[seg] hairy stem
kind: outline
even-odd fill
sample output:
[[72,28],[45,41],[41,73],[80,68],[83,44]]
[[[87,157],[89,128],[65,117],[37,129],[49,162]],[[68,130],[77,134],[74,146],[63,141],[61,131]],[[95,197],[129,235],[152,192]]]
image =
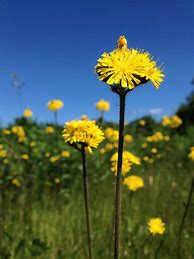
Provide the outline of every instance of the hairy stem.
[[183,231],[186,218],[191,202],[192,194],[194,190],[194,179],[193,177],[192,181],[188,197],[184,212],[182,218],[179,230],[178,243],[178,259],[181,259],[181,251],[182,239],[182,235]]
[[117,171],[116,182],[116,186],[115,205],[115,231],[114,250],[114,259],[118,259],[120,255],[120,238],[121,218],[121,201],[122,181],[122,161],[123,149],[124,129],[124,125],[125,105],[125,101],[126,93],[122,91],[119,95],[120,99],[120,105],[119,124],[119,136],[118,155]]
[[88,179],[86,167],[86,158],[85,149],[83,145],[81,151],[82,155],[83,173],[83,181],[84,195],[84,199],[86,215],[87,234],[88,242],[88,247],[89,259],[91,259],[93,258],[92,251],[92,232],[90,218],[89,201],[89,196],[88,183]]

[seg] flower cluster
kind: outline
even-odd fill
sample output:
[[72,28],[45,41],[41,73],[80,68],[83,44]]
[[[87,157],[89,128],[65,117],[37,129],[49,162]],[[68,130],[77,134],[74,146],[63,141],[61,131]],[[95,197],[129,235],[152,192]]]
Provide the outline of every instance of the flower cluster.
[[152,135],[147,137],[146,140],[149,142],[154,142],[165,141],[169,141],[169,139],[170,139],[168,135],[164,135],[162,132],[158,131],[156,132]]
[[138,189],[143,187],[144,186],[144,182],[142,177],[137,176],[133,175],[126,177],[123,182],[123,184],[127,186],[129,190],[134,191],[138,190]]
[[97,148],[103,139],[104,141],[104,135],[101,129],[97,126],[95,121],[86,120],[86,121],[81,120],[77,121],[73,120],[75,121],[67,122],[65,125],[63,131],[63,136],[66,142],[72,145],[76,146],[76,148],[80,149],[80,145],[85,147],[89,152],[90,153],[92,153],[92,148]]
[[47,103],[47,105],[48,109],[52,111],[56,111],[60,109],[64,106],[64,103],[60,100],[55,99],[50,101]]
[[100,111],[104,111],[102,112],[106,111],[109,111],[110,107],[110,106],[109,102],[106,101],[102,99],[103,100],[101,100],[96,103],[96,108]]
[[114,142],[118,141],[119,135],[119,134],[118,130],[116,130],[110,127],[109,127],[104,130],[104,134],[106,139],[112,142]]
[[18,142],[22,143],[23,142],[26,140],[25,132],[22,126],[14,126],[11,128],[11,132],[16,135],[17,135],[18,139]]
[[120,36],[118,42],[118,48],[109,53],[103,53],[101,58],[98,59],[98,63],[95,68],[99,78],[99,80],[103,81],[112,86],[120,86],[124,88],[134,89],[137,85],[150,81],[153,83],[156,88],[158,88],[160,84],[163,80],[164,75],[161,68],[157,67],[157,65],[153,58],[148,52],[140,51],[133,49],[127,49],[127,41],[124,36]]
[[162,124],[164,127],[168,126],[172,128],[178,128],[182,123],[182,119],[177,115],[173,115],[172,117],[164,116],[162,120]]
[[151,218],[148,222],[148,228],[149,232],[153,235],[158,234],[162,235],[165,231],[165,223],[159,218]]
[[[139,157],[136,156],[130,152],[126,151],[123,151],[123,156],[122,171],[122,175],[124,175],[130,171],[133,164],[140,165],[141,162]],[[112,164],[111,171],[115,173],[116,175],[117,171],[118,154],[118,152],[117,152],[113,154],[110,160]]]

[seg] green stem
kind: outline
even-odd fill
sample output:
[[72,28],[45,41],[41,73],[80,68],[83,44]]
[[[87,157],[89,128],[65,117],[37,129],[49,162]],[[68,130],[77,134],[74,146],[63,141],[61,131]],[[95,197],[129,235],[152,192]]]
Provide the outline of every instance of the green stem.
[[54,120],[55,126],[57,126],[58,116],[57,115],[57,111],[54,111]]
[[194,179],[193,177],[192,181],[188,197],[184,212],[182,218],[179,231],[178,244],[178,259],[181,259],[181,252],[182,238],[182,234],[184,227],[186,217],[188,213],[189,208],[191,203],[192,194],[194,190]]
[[84,195],[84,199],[86,215],[87,234],[88,240],[88,247],[89,259],[91,259],[93,258],[92,251],[92,231],[90,219],[89,201],[89,197],[88,182],[88,177],[86,167],[86,159],[85,148],[82,144],[82,148],[81,151],[82,155],[83,173],[83,181]]
[[117,171],[116,182],[116,186],[115,205],[115,231],[114,250],[114,259],[118,259],[120,255],[120,236],[121,216],[121,202],[122,182],[122,161],[123,149],[124,129],[124,125],[125,105],[125,101],[126,93],[122,91],[119,93],[120,101],[120,105],[119,124],[119,136],[118,155]]

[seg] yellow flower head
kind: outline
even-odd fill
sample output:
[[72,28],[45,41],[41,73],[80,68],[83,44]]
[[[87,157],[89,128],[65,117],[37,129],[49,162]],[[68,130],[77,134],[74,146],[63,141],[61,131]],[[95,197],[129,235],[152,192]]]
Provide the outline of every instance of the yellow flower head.
[[179,127],[182,123],[182,119],[177,115],[173,115],[171,118],[171,126],[170,124],[171,128],[175,128]]
[[77,148],[79,148],[80,144],[86,147],[86,149],[90,152],[88,153],[92,153],[92,148],[97,148],[101,141],[104,140],[104,135],[101,129],[97,126],[95,121],[86,120],[88,121],[77,120],[79,121],[75,121],[67,122],[63,130],[63,134],[62,134],[65,140],[65,142],[67,142],[70,144],[76,145]]
[[55,99],[50,101],[47,103],[47,105],[48,109],[52,111],[56,111],[60,109],[64,106],[64,103],[60,100]]
[[144,126],[146,125],[146,121],[142,119],[139,121],[139,125],[143,127]]
[[194,161],[194,147],[191,147],[190,152],[188,156],[188,158]]
[[25,132],[22,126],[13,126],[11,129],[12,133],[16,135],[20,138],[24,138],[25,136]]
[[165,126],[169,126],[171,124],[171,120],[170,117],[169,117],[165,115],[166,116],[163,116],[162,120],[162,124],[165,128]]
[[8,129],[5,129],[1,132],[5,135],[10,135],[11,133],[12,132]]
[[13,180],[12,178],[12,184],[16,186],[16,187],[20,187],[21,185],[20,181],[18,179],[14,178]]
[[152,235],[158,234],[162,235],[165,231],[165,224],[166,223],[162,222],[161,218],[151,218],[148,222],[148,229]]
[[53,134],[55,130],[54,129],[53,127],[49,126],[45,128],[45,132],[48,134]]
[[155,154],[158,152],[157,148],[152,148],[151,151],[154,155]]
[[159,67],[156,66],[156,62],[154,61],[152,56],[147,52],[141,51],[134,49],[127,49],[127,41],[124,36],[121,36],[118,41],[118,48],[109,53],[103,53],[101,58],[98,59],[98,63],[95,67],[97,73],[99,78],[99,80],[103,81],[112,86],[120,86],[120,87],[132,89],[138,85],[150,81],[153,83],[156,88],[158,88],[163,80],[164,75]]
[[27,160],[29,159],[29,155],[27,154],[22,154],[20,157],[22,158],[20,159]]
[[28,118],[29,117],[33,116],[33,113],[31,109],[30,108],[26,108],[23,113],[23,116]]
[[6,150],[2,149],[0,151],[0,158],[4,158],[8,155],[7,154]]
[[69,158],[70,156],[70,152],[65,150],[64,149],[61,153],[61,157],[64,158]]
[[126,134],[124,137],[124,142],[130,144],[133,140],[133,136],[132,135]]
[[98,101],[96,104],[96,108],[100,111],[109,111],[110,107],[110,106],[109,102],[106,101],[102,99],[103,100]]
[[49,159],[50,162],[53,163],[58,162],[56,161],[60,160],[60,155],[54,155],[56,156],[51,156]]
[[[130,152],[126,151],[123,151],[123,155],[122,170],[122,175],[124,175],[130,171],[131,170],[131,166],[134,164],[139,165],[140,163],[140,158],[134,155]],[[111,171],[115,173],[116,175],[117,171],[118,156],[118,152],[117,152],[113,154],[110,160],[112,164],[111,167]]]
[[82,115],[81,118],[81,120],[88,120],[88,116],[86,115]]
[[144,182],[142,177],[137,176],[133,175],[130,176],[124,179],[123,184],[126,185],[127,185],[128,189],[132,191],[135,191],[144,186]]

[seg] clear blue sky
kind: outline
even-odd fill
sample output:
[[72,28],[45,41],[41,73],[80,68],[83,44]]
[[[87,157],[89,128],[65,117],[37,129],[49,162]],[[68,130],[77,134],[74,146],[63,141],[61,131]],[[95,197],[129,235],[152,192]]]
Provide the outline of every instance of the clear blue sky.
[[[26,85],[22,90],[22,107],[30,106],[34,113],[35,118],[41,121],[52,121],[52,115],[46,108],[47,101],[54,98],[64,100],[64,107],[59,113],[59,119],[62,124],[67,120],[79,118],[82,114],[86,114],[91,118],[97,117],[98,113],[95,108],[94,103],[102,98],[111,102],[111,110],[106,115],[107,120],[117,120],[118,114],[118,97],[110,91],[107,85],[99,81],[94,73],[94,66],[98,58],[105,51],[110,51],[116,47],[116,41],[121,34],[125,35],[128,41],[128,47],[143,49],[150,52],[159,62],[164,64],[166,77],[164,82],[161,86],[160,90],[156,90],[150,83],[143,86],[128,94],[126,114],[126,119],[130,120],[150,112],[151,109],[161,109],[164,114],[172,114],[193,88],[190,83],[194,75],[193,49],[194,43],[192,36],[194,26],[191,1],[178,0],[140,1],[134,0],[114,1],[100,0],[96,1],[88,0],[77,1],[51,0],[44,1],[38,0],[31,1],[21,0],[0,0],[0,87],[1,91],[0,102],[0,120],[4,125],[19,114],[16,91],[12,85],[9,73],[14,71]],[[151,110],[156,113],[161,110]],[[162,116],[160,113],[154,116]]]

